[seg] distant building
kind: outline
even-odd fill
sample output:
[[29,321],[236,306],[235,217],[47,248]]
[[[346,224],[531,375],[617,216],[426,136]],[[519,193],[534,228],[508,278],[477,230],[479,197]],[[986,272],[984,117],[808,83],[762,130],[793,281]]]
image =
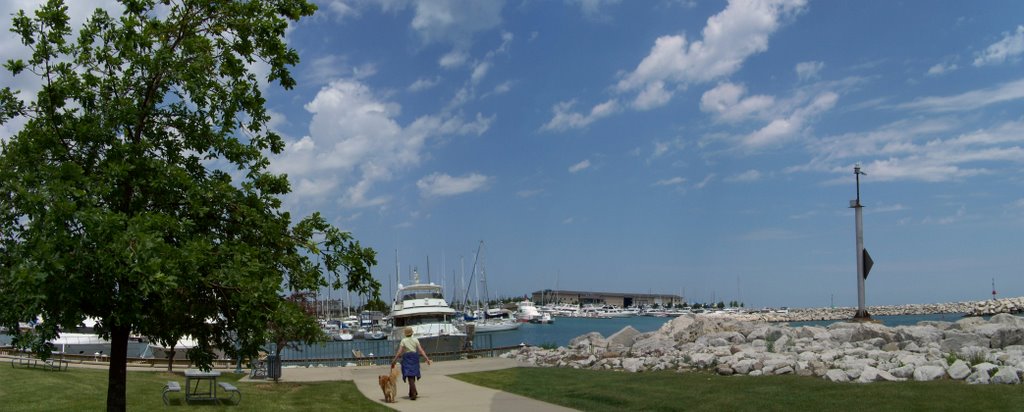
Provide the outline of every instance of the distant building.
[[621,307],[648,306],[658,305],[664,307],[684,304],[684,299],[680,295],[664,294],[626,293],[582,291],[556,290],[548,289],[532,292],[532,301],[538,304],[545,304],[549,303],[581,305],[589,304],[606,305],[615,305]]

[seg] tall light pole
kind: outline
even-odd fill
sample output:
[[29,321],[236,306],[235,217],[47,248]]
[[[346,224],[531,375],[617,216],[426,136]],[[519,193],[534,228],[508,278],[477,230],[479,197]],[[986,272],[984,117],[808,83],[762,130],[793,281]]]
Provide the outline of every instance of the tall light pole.
[[866,311],[865,300],[865,281],[867,272],[871,268],[865,266],[865,254],[863,238],[863,228],[862,205],[860,201],[859,179],[860,175],[867,175],[861,169],[859,164],[854,165],[854,172],[856,180],[856,199],[850,201],[850,205],[855,211],[856,249],[857,273],[858,301],[858,309],[854,316],[854,320],[871,320],[870,314]]

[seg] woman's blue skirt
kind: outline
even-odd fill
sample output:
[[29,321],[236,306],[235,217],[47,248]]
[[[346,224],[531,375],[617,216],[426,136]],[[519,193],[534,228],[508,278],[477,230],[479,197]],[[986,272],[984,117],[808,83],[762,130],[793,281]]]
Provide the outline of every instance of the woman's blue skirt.
[[420,357],[418,352],[404,352],[402,355],[401,366],[403,378],[403,381],[406,381],[406,378],[413,378],[420,379]]

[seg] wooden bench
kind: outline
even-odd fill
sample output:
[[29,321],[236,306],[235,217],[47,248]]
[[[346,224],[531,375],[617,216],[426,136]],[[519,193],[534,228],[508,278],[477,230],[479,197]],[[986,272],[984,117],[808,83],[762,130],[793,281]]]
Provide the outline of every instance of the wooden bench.
[[236,405],[240,402],[241,398],[241,394],[238,388],[230,383],[226,382],[218,382],[218,386],[224,391],[230,394],[229,400],[230,400]]
[[164,401],[165,405],[169,405],[169,401],[167,395],[170,392],[181,392],[181,387],[179,383],[175,381],[168,381],[163,390],[162,396]]

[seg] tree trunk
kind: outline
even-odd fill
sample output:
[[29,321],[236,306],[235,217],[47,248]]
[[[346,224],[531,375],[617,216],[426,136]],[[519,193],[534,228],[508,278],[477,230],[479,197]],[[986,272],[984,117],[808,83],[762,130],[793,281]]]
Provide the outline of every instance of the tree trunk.
[[[278,342],[275,346],[275,358],[278,365],[280,365],[281,359],[280,354],[284,346],[283,342]],[[279,380],[279,376],[275,376],[274,380],[276,384]],[[268,374],[271,373],[269,369],[270,365],[268,365]]]
[[173,361],[175,357],[176,353],[175,347],[177,342],[176,340],[165,352],[165,356],[166,354],[168,359],[167,370],[168,373],[173,373]]
[[128,338],[130,333],[130,327],[126,326],[116,325],[111,329],[111,352],[109,360],[107,401],[107,412],[121,412],[126,411],[126,375]]

